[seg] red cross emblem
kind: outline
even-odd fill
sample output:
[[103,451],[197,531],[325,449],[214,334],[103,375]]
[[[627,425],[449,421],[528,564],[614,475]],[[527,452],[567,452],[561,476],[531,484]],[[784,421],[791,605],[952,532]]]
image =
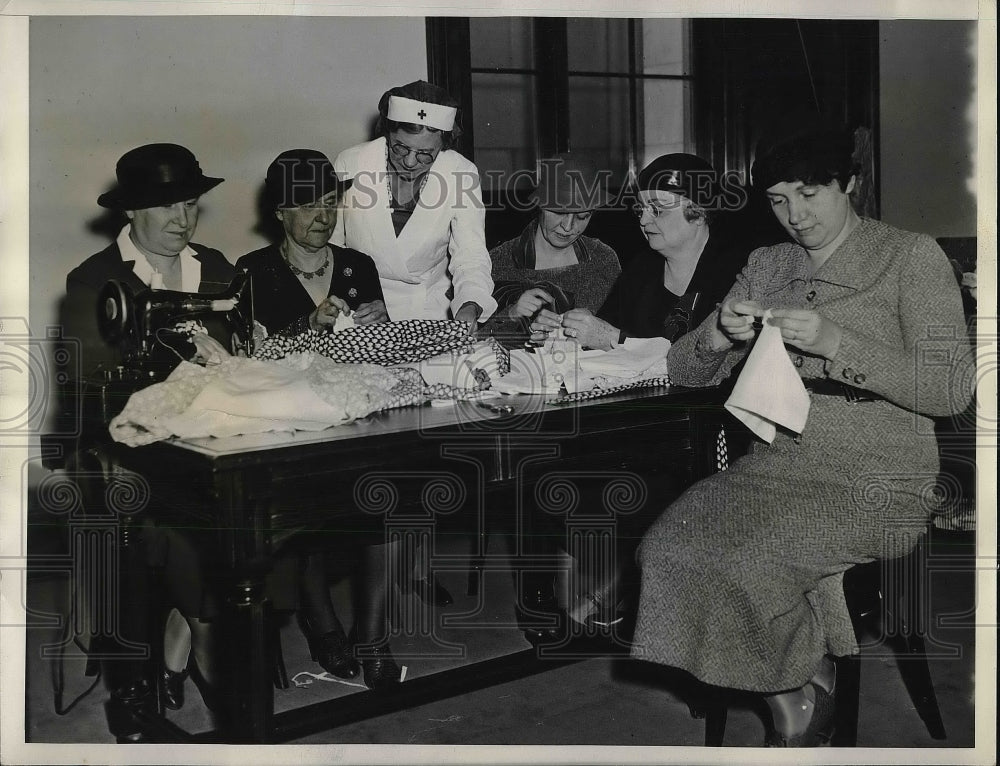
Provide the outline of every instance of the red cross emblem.
[[418,117],[422,120],[426,117],[426,113],[425,111],[421,109],[417,114]]

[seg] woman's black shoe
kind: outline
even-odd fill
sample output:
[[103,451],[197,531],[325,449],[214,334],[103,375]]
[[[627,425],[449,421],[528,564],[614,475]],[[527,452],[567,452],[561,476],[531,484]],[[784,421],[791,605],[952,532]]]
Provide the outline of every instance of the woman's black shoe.
[[422,578],[412,578],[403,588],[405,592],[416,594],[420,600],[429,605],[437,608],[450,606],[454,603],[454,599],[448,590],[442,586],[436,577],[431,577],[430,580]]
[[388,642],[376,646],[372,646],[365,651],[373,656],[362,660],[365,684],[373,691],[382,691],[393,687],[401,681],[402,670],[393,658]]
[[311,622],[299,612],[299,624],[308,642],[312,660],[321,665],[326,671],[339,678],[348,679],[354,678],[360,673],[360,668],[353,655],[351,644],[340,625],[333,630],[317,635],[312,628]]
[[800,735],[793,737],[789,737],[777,731],[772,727],[767,733],[765,739],[765,747],[814,747],[826,745],[831,740],[835,730],[835,717],[836,711],[834,695],[830,693],[811,680],[809,683],[814,689],[815,700],[812,714],[807,729]]
[[185,700],[184,695],[184,685],[189,673],[185,670],[180,672],[174,672],[165,667],[162,671],[161,685],[160,690],[164,707],[173,710],[180,710],[184,705]]

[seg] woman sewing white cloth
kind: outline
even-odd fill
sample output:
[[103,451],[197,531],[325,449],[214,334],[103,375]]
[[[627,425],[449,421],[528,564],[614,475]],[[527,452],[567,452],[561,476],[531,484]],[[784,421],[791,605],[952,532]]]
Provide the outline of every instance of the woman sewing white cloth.
[[367,253],[376,262],[390,320],[458,318],[473,325],[490,317],[497,306],[492,294],[491,262],[485,242],[485,212],[481,198],[479,173],[475,165],[450,147],[460,133],[458,103],[444,90],[427,82],[419,81],[387,91],[380,100],[377,139],[342,151],[333,164],[341,179],[353,179],[353,187],[346,193],[331,243]]

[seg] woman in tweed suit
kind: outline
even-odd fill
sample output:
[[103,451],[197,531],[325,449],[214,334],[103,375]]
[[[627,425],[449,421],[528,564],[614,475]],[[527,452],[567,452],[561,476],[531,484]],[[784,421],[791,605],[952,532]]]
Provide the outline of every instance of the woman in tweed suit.
[[850,133],[826,125],[799,127],[760,142],[753,169],[754,185],[766,191],[773,213],[794,241],[756,250],[718,311],[672,347],[667,358],[671,379],[682,386],[717,385],[747,355],[755,334],[754,322],[768,309],[811,396],[808,422],[800,437],[780,430],[772,444],[758,443],[728,470],[696,484],[669,507],[644,538],[639,553],[642,585],[633,656],[686,670],[706,684],[763,693],[774,720],[766,743],[778,746],[816,745],[831,736],[835,671],[830,657],[857,651],[841,585],[842,573],[857,563],[906,554],[924,528],[933,504],[928,500],[940,466],[930,417],[962,412],[970,401],[974,369],[968,350],[959,291],[945,256],[931,238],[856,216],[848,198],[856,183]]

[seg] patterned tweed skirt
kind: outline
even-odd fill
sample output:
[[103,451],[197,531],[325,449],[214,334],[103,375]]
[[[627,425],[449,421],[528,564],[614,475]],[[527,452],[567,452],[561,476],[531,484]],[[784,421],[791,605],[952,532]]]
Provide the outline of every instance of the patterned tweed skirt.
[[904,457],[887,443],[884,429],[878,442],[859,448],[856,431],[831,439],[803,438],[800,442],[780,433],[772,445],[759,444],[724,472],[697,483],[668,508],[647,533],[637,554],[643,575],[633,657],[684,669],[705,683],[762,693],[798,688],[813,676],[824,654],[843,655],[858,650],[842,590],[842,573],[857,563],[902,555],[914,546],[933,508],[933,488],[938,467],[933,441],[915,447],[910,428]]

